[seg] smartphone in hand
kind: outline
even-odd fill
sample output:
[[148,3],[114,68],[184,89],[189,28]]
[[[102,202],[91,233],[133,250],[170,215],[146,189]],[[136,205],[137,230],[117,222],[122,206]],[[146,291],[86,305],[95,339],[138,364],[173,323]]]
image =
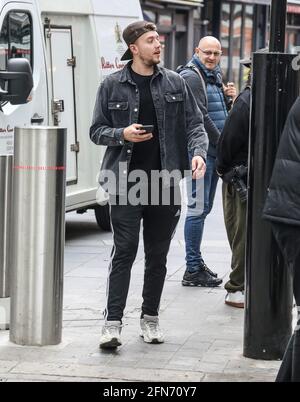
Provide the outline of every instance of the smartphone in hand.
[[143,134],[150,133],[152,133],[154,129],[154,125],[144,125],[138,129],[143,130],[144,130],[147,132]]

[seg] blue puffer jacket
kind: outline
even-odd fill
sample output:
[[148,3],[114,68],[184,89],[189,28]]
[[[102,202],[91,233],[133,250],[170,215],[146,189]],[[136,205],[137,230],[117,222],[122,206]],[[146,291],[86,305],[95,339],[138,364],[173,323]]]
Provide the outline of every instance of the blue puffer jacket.
[[[225,124],[226,119],[228,115],[227,107],[224,95],[222,88],[222,76],[220,67],[218,66],[213,70],[209,70],[202,64],[198,58],[194,56],[192,62],[196,64],[198,68],[202,70],[205,80],[207,88],[208,109],[208,113],[211,119],[221,134]],[[216,157],[217,154],[216,147],[210,143],[208,153],[211,157],[212,156]]]

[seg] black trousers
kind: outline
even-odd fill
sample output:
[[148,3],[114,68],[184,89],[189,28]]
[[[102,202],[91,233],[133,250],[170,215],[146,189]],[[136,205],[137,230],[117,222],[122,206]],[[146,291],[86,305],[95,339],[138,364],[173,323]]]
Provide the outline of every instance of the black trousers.
[[300,226],[294,226],[278,223],[272,223],[273,232],[283,254],[285,261],[293,276],[293,290],[298,312],[297,326],[290,340],[284,356],[283,361],[276,379],[276,382],[300,382],[300,304]]
[[166,271],[167,256],[172,238],[174,234],[180,217],[181,207],[171,202],[171,205],[111,205],[111,221],[113,232],[113,237],[114,245],[112,250],[107,287],[107,304],[105,312],[105,317],[107,321],[121,321],[125,307],[130,283],[131,269],[135,259],[138,250],[140,227],[141,221],[143,221],[143,232],[145,259],[144,284],[143,291],[142,317],[145,314],[157,317],[159,309],[160,301],[166,275]]

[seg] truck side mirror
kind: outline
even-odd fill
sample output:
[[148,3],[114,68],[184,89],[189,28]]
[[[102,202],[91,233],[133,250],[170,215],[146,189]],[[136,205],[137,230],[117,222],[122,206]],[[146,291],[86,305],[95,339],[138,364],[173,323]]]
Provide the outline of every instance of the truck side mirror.
[[8,90],[6,91],[0,90],[0,102],[9,102],[13,105],[23,104],[27,103],[28,97],[33,87],[33,81],[32,72],[30,64],[28,60],[23,58],[13,58],[8,60],[7,65],[7,71],[1,72],[0,70],[0,80],[8,81]]

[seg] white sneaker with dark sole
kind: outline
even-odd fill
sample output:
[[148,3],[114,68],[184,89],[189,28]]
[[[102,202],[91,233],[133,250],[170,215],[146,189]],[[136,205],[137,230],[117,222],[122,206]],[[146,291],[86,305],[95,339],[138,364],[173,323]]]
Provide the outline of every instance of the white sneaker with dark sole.
[[244,308],[245,298],[244,292],[242,291],[238,291],[236,292],[228,292],[225,298],[225,304],[230,305],[228,306],[239,308]]
[[100,343],[99,347],[102,349],[112,349],[117,348],[117,347],[122,345],[120,335],[122,326],[120,321],[107,321],[103,327],[102,330],[102,334],[100,339]]
[[154,316],[144,315],[144,317],[140,320],[141,332],[140,336],[143,338],[144,342],[153,344],[157,344],[164,343],[164,336],[162,332],[159,327],[159,321],[158,316]]

